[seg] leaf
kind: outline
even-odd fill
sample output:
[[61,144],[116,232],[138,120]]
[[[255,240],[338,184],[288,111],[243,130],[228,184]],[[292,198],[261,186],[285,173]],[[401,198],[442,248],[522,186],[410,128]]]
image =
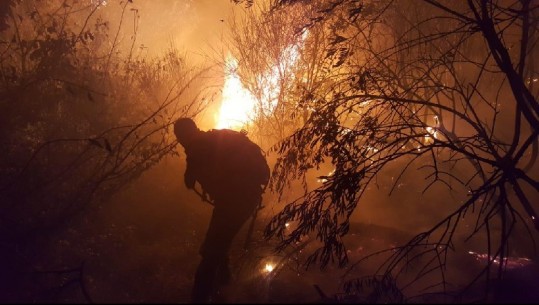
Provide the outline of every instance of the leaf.
[[317,16],[319,17],[314,17],[310,18],[311,22],[311,23],[315,23],[319,22],[323,20],[323,17]]
[[335,38],[332,43],[333,44],[335,44],[343,42],[347,40],[348,38],[341,36],[337,34],[336,34]]
[[325,57],[326,59],[332,56],[336,53],[337,50],[333,48],[331,50],[330,48],[327,52]]
[[97,139],[91,138],[89,139],[88,139],[90,143],[91,144],[96,146],[100,148],[103,148],[103,146]]
[[362,11],[363,7],[363,5],[362,5],[357,8],[351,9],[349,11],[349,19],[353,22],[355,22],[359,16]]
[[110,153],[112,153],[112,149],[109,141],[105,138],[104,141],[105,145],[105,149]]

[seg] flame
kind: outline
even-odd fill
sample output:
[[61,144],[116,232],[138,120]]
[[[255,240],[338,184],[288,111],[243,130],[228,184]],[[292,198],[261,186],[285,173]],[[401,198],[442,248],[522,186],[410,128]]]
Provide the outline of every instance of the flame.
[[221,106],[216,117],[216,128],[219,129],[227,128],[236,130],[240,130],[253,121],[256,117],[258,111],[267,116],[272,114],[277,104],[280,91],[280,83],[282,71],[290,72],[298,61],[300,48],[306,36],[306,31],[299,43],[292,44],[283,50],[279,63],[267,71],[256,77],[256,81],[264,88],[259,100],[244,86],[237,72],[239,67],[237,59],[230,54],[227,57],[225,67],[225,77],[223,88]]
[[256,100],[252,94],[244,87],[238,74],[237,75],[238,64],[237,60],[231,55],[229,55],[225,67],[226,70],[223,88],[221,107],[218,116],[216,128],[219,129],[227,128],[239,130],[253,119],[255,111]]
[[333,175],[334,175],[335,171],[335,169],[333,169],[333,170],[329,172],[326,176],[321,176],[317,178],[317,182],[322,183],[324,183],[328,181],[328,179],[327,178]]
[[265,272],[270,273],[273,271],[275,266],[274,265],[270,263],[266,263],[264,270]]
[[108,1],[106,0],[91,0],[91,4],[95,6],[95,7],[102,6],[106,6]]
[[438,133],[435,127],[427,127],[425,128],[427,133],[424,137],[424,143],[426,144],[430,144],[434,143],[434,139],[438,139]]
[[438,133],[437,129],[439,124],[438,116],[434,116],[435,126],[436,127],[433,127],[429,126],[425,128],[427,133],[424,137],[424,144],[426,144],[426,145],[434,143],[434,139],[438,139]]

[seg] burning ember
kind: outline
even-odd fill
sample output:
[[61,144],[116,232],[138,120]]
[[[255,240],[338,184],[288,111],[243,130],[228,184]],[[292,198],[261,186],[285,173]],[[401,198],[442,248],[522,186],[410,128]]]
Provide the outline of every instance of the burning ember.
[[317,182],[322,183],[326,182],[329,180],[326,178],[331,176],[335,173],[335,169],[332,170],[332,171],[327,174],[327,176],[321,176],[317,178]]
[[264,270],[264,272],[269,273],[271,273],[274,269],[275,268],[274,264],[270,263],[266,263]]
[[[505,267],[510,270],[525,267],[532,264],[532,260],[528,258],[520,257],[505,257],[504,260]],[[500,261],[499,257],[495,257],[492,261],[492,256],[490,257],[486,254],[477,253],[472,251],[468,251],[468,254],[472,255],[476,260],[482,263],[488,263],[490,259],[494,265],[499,265]]]

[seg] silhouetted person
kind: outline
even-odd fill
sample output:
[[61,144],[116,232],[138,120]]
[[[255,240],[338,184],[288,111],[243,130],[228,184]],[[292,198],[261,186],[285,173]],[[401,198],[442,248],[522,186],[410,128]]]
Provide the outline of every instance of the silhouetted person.
[[263,193],[269,178],[269,168],[259,146],[249,140],[245,134],[227,129],[219,130],[201,131],[190,118],[179,118],[174,125],[174,132],[180,144],[184,147],[187,158],[187,164],[185,174],[185,184],[187,188],[195,190],[196,181],[202,186],[203,196],[209,195],[209,201],[214,207],[213,212],[207,233],[199,252],[202,258],[195,275],[194,285],[192,292],[192,301],[196,303],[210,302],[212,296],[220,286],[228,283],[230,279],[228,253],[233,239],[246,221],[250,218],[261,203]]

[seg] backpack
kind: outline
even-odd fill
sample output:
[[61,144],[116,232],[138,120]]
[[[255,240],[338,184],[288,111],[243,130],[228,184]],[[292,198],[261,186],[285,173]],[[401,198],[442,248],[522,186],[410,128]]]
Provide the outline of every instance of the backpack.
[[261,148],[253,142],[243,133],[226,129],[213,129],[205,132],[205,148],[212,157],[211,166],[209,163],[205,175],[208,178],[200,181],[206,191],[213,197],[230,193],[230,191],[237,192],[263,191],[269,180],[270,174],[270,170],[263,152]]

